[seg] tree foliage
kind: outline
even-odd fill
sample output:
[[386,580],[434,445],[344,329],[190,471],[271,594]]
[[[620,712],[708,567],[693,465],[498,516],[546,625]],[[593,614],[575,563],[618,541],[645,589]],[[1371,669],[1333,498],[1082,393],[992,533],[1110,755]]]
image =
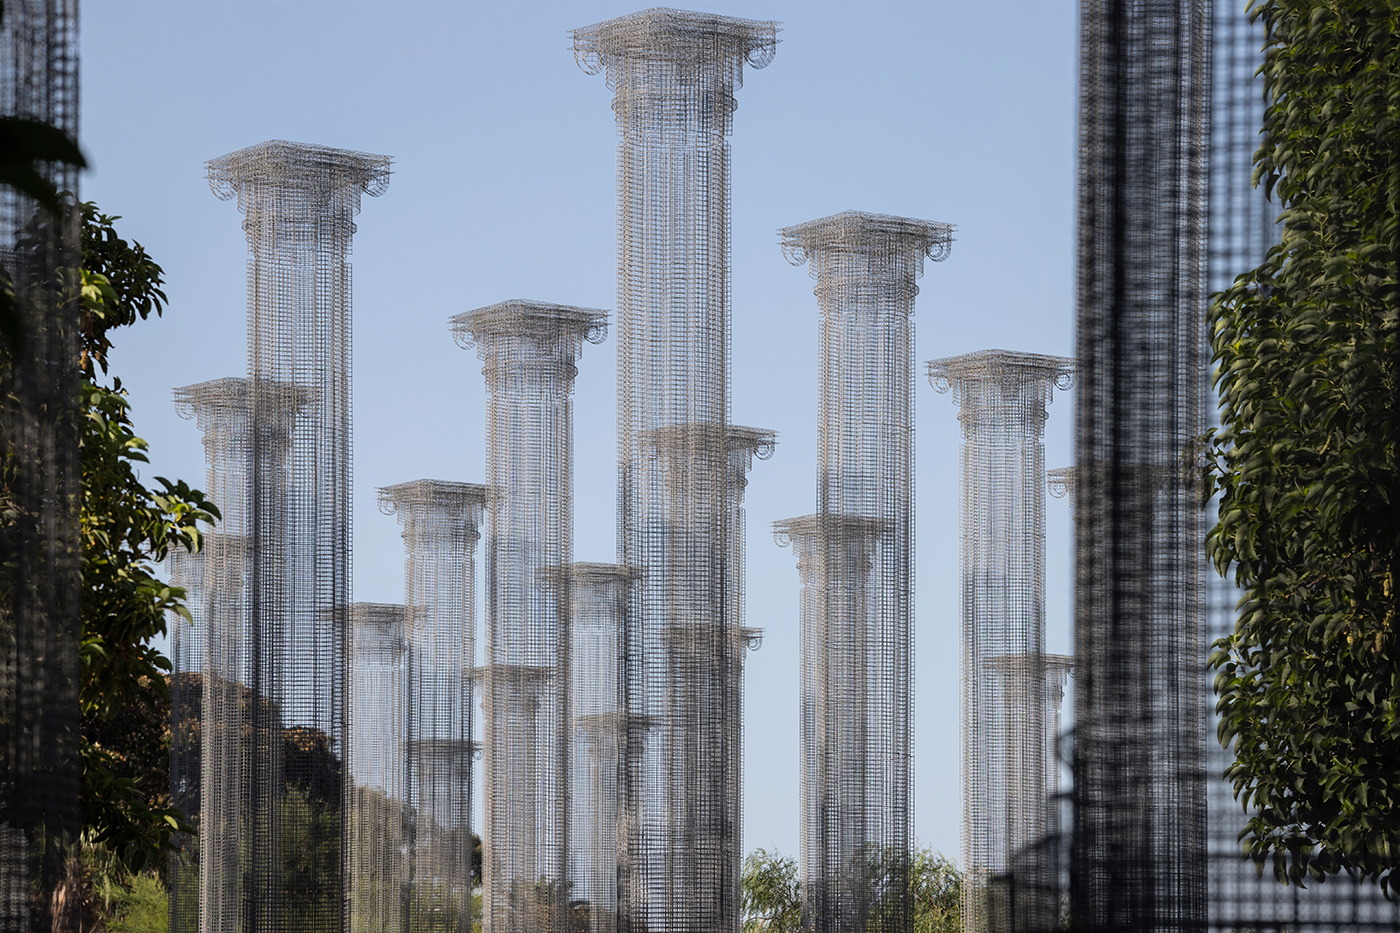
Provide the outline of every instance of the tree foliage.
[[1400,858],[1400,641],[1396,616],[1397,542],[1400,530],[1400,476],[1397,472],[1397,276],[1400,206],[1400,7],[1395,0],[1261,0],[1252,9],[1269,30],[1264,75],[1270,100],[1255,175],[1282,203],[1283,239],[1262,264],[1215,298],[1211,318],[1223,426],[1216,450],[1221,499],[1218,523],[1209,534],[1208,551],[1221,574],[1233,573],[1242,590],[1236,631],[1214,647],[1221,739],[1235,754],[1227,775],[1249,815],[1243,851],[1288,883],[1345,871],[1394,887]]
[[[97,369],[106,374],[110,331],[163,311],[162,272],[139,245],[118,237],[113,224],[120,218],[101,215],[91,203],[83,204],[83,352],[78,364],[87,380],[83,387],[84,420],[81,434],[83,583],[80,699],[84,718],[82,805],[85,825],[96,840],[113,848],[133,871],[158,862],[176,829],[189,829],[178,812],[169,807],[164,787],[150,787],[141,757],[122,752],[106,735],[117,716],[132,729],[168,718],[168,661],[150,643],[164,632],[167,611],[188,616],[182,588],[168,586],[155,575],[156,566],[176,546],[196,551],[200,543],[199,521],[212,522],[219,514],[199,490],[156,476],[154,490],[143,483],[136,468],[147,461],[147,443],[134,433],[128,402],[119,378],[107,386],[97,382]],[[156,749],[169,747],[163,730]]]

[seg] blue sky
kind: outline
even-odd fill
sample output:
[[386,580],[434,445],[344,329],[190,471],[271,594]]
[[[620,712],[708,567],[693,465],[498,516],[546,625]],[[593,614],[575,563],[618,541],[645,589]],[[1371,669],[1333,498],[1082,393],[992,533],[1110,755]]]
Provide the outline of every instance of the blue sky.
[[[451,340],[450,315],[516,296],[606,309],[615,307],[615,124],[605,83],[574,65],[568,30],[643,8],[635,3],[287,2],[88,0],[82,8],[82,144],[90,163],[81,194],[123,218],[118,229],[143,243],[167,272],[168,314],[119,335],[112,368],[130,390],[138,432],[152,444],[150,473],[202,482],[205,466],[197,428],[174,413],[170,388],[245,371],[245,243],[236,206],[213,197],[204,179],[204,160],[274,137],[394,155],[396,172],[384,197],[365,200],[354,245],[355,598],[389,603],[402,600],[402,546],[395,520],[377,512],[375,488],[420,477],[482,481],[484,393],[479,360]],[[923,2],[706,3],[696,9],[783,22],[776,60],[739,90],[732,143],[733,421],[779,431],[774,459],[755,464],[747,491],[748,621],[768,634],[747,665],[745,849],[766,845],[797,853],[798,579],[792,554],[773,545],[771,522],[813,511],[815,485],[817,312],[807,272],[783,261],[775,229],[852,208],[957,223],[959,237],[947,262],[928,265],[916,309],[917,361],[992,347],[1068,355],[1072,347],[1076,3]],[[920,379],[917,388],[917,516],[915,830],[920,840],[953,856],[959,848],[957,493],[959,436],[955,406]],[[613,339],[584,350],[576,390],[576,560],[615,559],[615,358]],[[1064,499],[1048,507],[1050,649],[1068,651],[1069,515]],[[1047,425],[1048,465],[1068,464],[1073,393],[1057,394]]]

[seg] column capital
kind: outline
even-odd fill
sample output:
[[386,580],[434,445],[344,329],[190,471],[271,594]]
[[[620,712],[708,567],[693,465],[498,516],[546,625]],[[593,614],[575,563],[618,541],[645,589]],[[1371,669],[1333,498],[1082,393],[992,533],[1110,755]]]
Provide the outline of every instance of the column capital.
[[454,338],[463,349],[476,348],[479,358],[489,361],[494,338],[533,338],[537,340],[567,342],[570,357],[577,356],[583,340],[595,344],[601,343],[607,336],[608,316],[607,311],[522,299],[513,299],[455,315],[450,321]]
[[381,513],[388,515],[398,513],[403,520],[417,514],[453,517],[474,527],[479,526],[488,488],[482,484],[426,479],[420,479],[378,488],[378,503]]
[[[585,74],[597,74],[605,68],[616,69],[620,62],[713,61],[721,55],[739,64],[746,62],[757,70],[766,67],[775,57],[780,23],[664,8],[653,8],[572,30],[574,58]],[[610,70],[609,85],[616,86]]]
[[796,548],[809,544],[822,544],[829,540],[833,541],[842,540],[861,543],[868,547],[884,532],[887,523],[879,519],[851,515],[813,514],[774,522],[773,526],[775,541],[780,547],[792,546]]
[[391,657],[399,657],[406,649],[403,632],[405,613],[403,605],[357,602],[349,605],[348,614],[352,635],[352,644],[356,652],[373,651],[382,652]]
[[223,201],[238,196],[240,208],[246,212],[249,205],[247,194],[264,186],[307,191],[345,189],[374,196],[382,194],[388,187],[393,157],[282,140],[269,140],[210,160],[206,163],[208,180],[213,193]]
[[[956,226],[946,223],[850,210],[778,230],[784,255],[794,266],[811,262],[823,253],[871,255],[890,252],[913,256],[918,262],[916,274],[922,273],[922,258],[937,262],[945,260],[950,252]],[[810,271],[815,276],[819,271],[815,264]]]
[[940,393],[952,392],[954,401],[961,409],[959,419],[966,429],[989,426],[1007,431],[1017,426],[1040,430],[1055,389],[1068,390],[1073,384],[1075,362],[1071,358],[1002,350],[984,350],[958,356],[928,361],[928,382]]

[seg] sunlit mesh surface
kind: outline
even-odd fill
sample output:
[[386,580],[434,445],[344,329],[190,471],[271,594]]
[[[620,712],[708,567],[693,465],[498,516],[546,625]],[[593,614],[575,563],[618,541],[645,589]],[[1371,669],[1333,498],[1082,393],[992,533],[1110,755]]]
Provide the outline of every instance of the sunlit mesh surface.
[[801,859],[805,928],[814,931],[906,931],[910,922],[909,861],[911,856],[913,515],[913,307],[924,260],[942,261],[952,247],[952,225],[875,214],[847,212],[781,230],[783,251],[792,263],[808,263],[820,312],[817,513],[775,524],[779,542],[793,546],[803,584],[801,614]]
[[[248,239],[248,347],[246,484],[246,623],[239,632],[210,630],[206,672],[202,882],[204,930],[340,931],[345,920],[342,874],[344,720],[350,533],[350,245],[362,194],[378,195],[388,186],[389,157],[272,140],[208,162],[210,188],[222,199],[237,198]],[[211,756],[206,749],[220,742],[229,752]]]
[[348,759],[346,853],[346,882],[349,904],[349,929],[356,932],[401,933],[405,930],[405,896],[413,894],[408,885],[408,842],[412,838],[404,800],[407,655],[404,634],[404,606],[356,602],[349,606],[348,721],[350,739]]
[[1203,0],[1091,1],[1081,6],[1075,512],[1075,738],[1070,915],[1077,930],[1200,930],[1206,921],[1202,555],[1197,439],[1203,430],[1202,361],[1205,253],[1208,10]]
[[471,671],[475,651],[475,555],[487,492],[483,485],[424,479],[382,488],[379,492],[381,511],[396,513],[402,526],[405,551],[406,722],[397,759],[404,770],[401,801],[405,801],[404,923],[406,931],[457,931],[470,922],[472,809],[473,707]]
[[569,872],[569,791],[573,722],[570,713],[570,633],[567,589],[558,585],[572,554],[572,387],[584,340],[598,344],[606,335],[606,312],[516,299],[454,316],[453,330],[461,346],[477,348],[487,385],[487,498],[485,663],[479,672],[483,713],[483,795],[484,929],[490,933],[565,933],[572,884]]
[[[14,293],[15,349],[0,343],[0,448],[4,469],[0,491],[5,517],[0,524],[0,784],[0,928],[29,930],[31,914],[36,928],[48,929],[49,921],[77,926],[77,893],[57,888],[79,827],[77,754],[80,730],[77,688],[80,587],[78,423],[78,311],[75,269],[79,258],[78,216],[59,222],[9,185],[0,186],[0,282]],[[39,119],[78,138],[77,0],[10,0],[0,24],[0,115]],[[43,161],[34,167],[60,190],[77,194],[77,169]]]
[[1067,358],[993,350],[929,362],[929,380],[938,392],[952,392],[963,431],[960,486],[962,645],[963,929],[972,932],[1049,929],[1057,920],[1059,895],[1051,788],[1053,733],[1058,676],[1045,657],[1045,502],[1044,425],[1054,390],[1070,387],[1074,364]]
[[[1275,222],[1282,205],[1266,200],[1263,189],[1252,187],[1253,155],[1260,145],[1265,103],[1262,77],[1255,73],[1263,61],[1264,22],[1250,22],[1245,0],[1214,0],[1210,185],[1209,289],[1214,292],[1228,288],[1236,276],[1258,266],[1282,232]],[[1223,773],[1232,756],[1216,742],[1213,716],[1206,746],[1208,784],[1210,927],[1221,933],[1239,929],[1307,931],[1400,930],[1400,903],[1387,902],[1374,884],[1358,884],[1344,875],[1302,889],[1278,884],[1269,865],[1260,876],[1253,862],[1242,859],[1238,836],[1246,817]],[[1237,591],[1210,568],[1206,572],[1207,634],[1211,642],[1233,631]],[[1207,703],[1213,711],[1215,701],[1207,677]],[[1214,522],[1215,503],[1207,511],[1207,522]]]
[[737,715],[739,629],[732,521],[737,498],[729,449],[729,131],[745,64],[763,68],[776,52],[777,23],[655,8],[573,31],[574,56],[588,74],[605,71],[618,124],[618,342],[619,562],[638,571],[625,626],[625,767],[621,770],[618,911],[625,929],[664,933],[736,931],[739,919],[739,800],[736,758],[740,737]]

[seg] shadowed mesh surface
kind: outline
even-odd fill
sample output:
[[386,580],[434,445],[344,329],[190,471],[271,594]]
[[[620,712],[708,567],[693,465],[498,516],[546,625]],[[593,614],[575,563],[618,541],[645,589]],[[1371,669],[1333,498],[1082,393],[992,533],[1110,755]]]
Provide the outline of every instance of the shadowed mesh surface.
[[1054,390],[1070,388],[1074,361],[1064,358],[991,349],[928,363],[929,382],[940,392],[952,392],[964,438],[961,456],[961,517],[963,859],[962,920],[965,931],[1046,930],[1057,924],[1059,909],[1055,794],[1059,769],[1052,755],[1064,669],[1045,654],[1045,498],[1044,427]]
[[801,865],[805,929],[813,931],[907,931],[910,921],[909,861],[911,857],[913,514],[913,304],[925,260],[942,261],[952,247],[952,225],[858,212],[847,212],[780,230],[784,253],[793,264],[808,263],[820,312],[817,513],[775,524],[778,543],[793,546],[803,586],[801,610]]
[[618,912],[621,929],[659,933],[737,932],[739,920],[739,665],[740,619],[734,521],[738,493],[731,464],[729,389],[729,146],[727,140],[745,65],[765,67],[776,52],[777,23],[655,8],[573,31],[575,59],[590,74],[605,72],[621,139],[617,150],[619,563],[639,573],[630,595],[623,657],[624,765],[619,775]]

